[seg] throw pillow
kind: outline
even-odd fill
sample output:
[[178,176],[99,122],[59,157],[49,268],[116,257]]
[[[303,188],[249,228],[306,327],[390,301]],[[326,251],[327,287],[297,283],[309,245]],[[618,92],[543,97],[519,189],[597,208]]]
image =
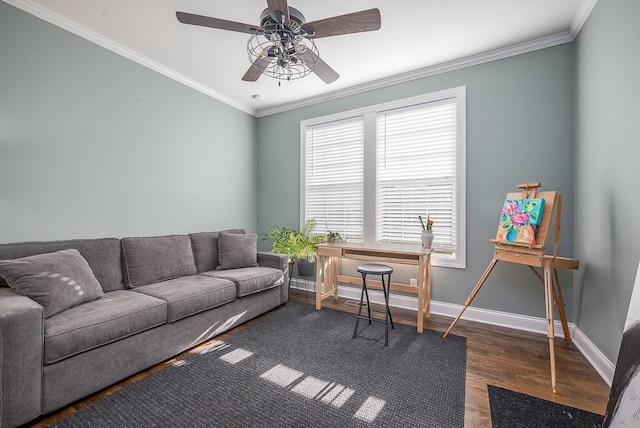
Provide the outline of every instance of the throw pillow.
[[197,273],[200,273],[215,270],[219,264],[218,257],[218,234],[221,232],[228,233],[245,234],[245,229],[228,229],[220,232],[202,232],[189,234]]
[[223,270],[247,267],[254,267],[258,266],[257,261],[257,234],[239,234],[220,232],[218,238],[218,259],[220,264],[216,270]]
[[101,297],[104,293],[87,262],[76,249],[69,249],[50,253],[40,254],[12,260],[0,260],[0,274],[16,292],[30,298],[44,307],[44,317],[46,318],[83,303],[91,301]]

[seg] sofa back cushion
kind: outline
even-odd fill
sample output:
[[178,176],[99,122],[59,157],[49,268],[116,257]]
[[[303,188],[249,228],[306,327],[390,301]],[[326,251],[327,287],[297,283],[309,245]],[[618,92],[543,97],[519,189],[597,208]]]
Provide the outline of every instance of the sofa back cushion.
[[[69,249],[76,249],[88,263],[93,273],[100,284],[104,292],[122,289],[124,288],[121,264],[121,257],[120,240],[116,238],[101,238],[97,239],[67,240],[42,242],[29,242],[0,244],[0,260],[21,258],[34,255],[54,252]],[[0,286],[7,286],[6,282],[0,277]]]
[[[204,272],[215,270],[219,264],[218,240],[219,236],[219,232],[202,232],[198,233],[193,233],[189,235],[191,241],[196,268],[198,274]],[[229,229],[229,230],[222,231],[226,233],[245,234],[245,229]]]
[[183,276],[196,275],[196,270],[190,238],[186,235],[171,235],[169,236],[147,237],[130,237],[121,239],[125,273],[124,276],[125,284],[131,288]]

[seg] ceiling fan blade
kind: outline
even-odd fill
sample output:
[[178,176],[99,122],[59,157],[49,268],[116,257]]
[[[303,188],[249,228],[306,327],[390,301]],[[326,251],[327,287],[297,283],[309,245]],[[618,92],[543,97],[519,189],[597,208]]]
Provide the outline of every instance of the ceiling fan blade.
[[334,70],[314,53],[310,49],[306,49],[305,51],[297,54],[300,59],[307,62],[315,62],[315,66],[313,72],[322,80],[327,84],[329,84],[335,81],[339,78],[339,74]]
[[347,34],[378,30],[381,26],[380,10],[375,8],[367,10],[338,16],[301,24],[302,29],[315,38],[319,38]]
[[178,21],[182,23],[219,29],[252,34],[259,30],[259,26],[252,25],[205,16],[177,11],[176,14]]
[[277,18],[278,16],[282,16],[282,23],[289,21],[290,17],[289,16],[289,10],[287,0],[267,0],[269,10],[274,18]]
[[252,66],[250,67],[242,78],[243,81],[257,81],[264,71],[274,59],[267,56],[259,56],[252,64]]

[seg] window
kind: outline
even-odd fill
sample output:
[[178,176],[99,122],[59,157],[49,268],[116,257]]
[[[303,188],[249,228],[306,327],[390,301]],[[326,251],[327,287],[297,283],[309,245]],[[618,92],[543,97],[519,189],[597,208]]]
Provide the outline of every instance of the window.
[[302,186],[301,221],[313,217],[318,221],[318,230],[339,232],[351,242],[367,242],[420,243],[421,228],[418,216],[429,216],[434,222],[434,252],[431,263],[438,266],[465,267],[465,87],[453,89],[302,122],[301,126]]
[[315,218],[318,222],[317,230],[338,231],[356,242],[363,242],[363,231],[364,135],[363,118],[352,118],[306,128],[305,139],[307,143],[305,166],[306,178],[305,218]]

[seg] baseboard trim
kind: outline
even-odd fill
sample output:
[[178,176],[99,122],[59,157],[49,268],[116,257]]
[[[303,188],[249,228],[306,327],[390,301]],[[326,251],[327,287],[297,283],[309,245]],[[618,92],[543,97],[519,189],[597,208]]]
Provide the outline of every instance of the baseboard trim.
[[576,328],[575,333],[572,334],[573,341],[576,346],[606,383],[611,387],[616,365],[608,359],[580,329]]
[[[546,334],[546,320],[542,318],[505,312],[472,307],[468,307],[461,319],[492,325],[510,328],[518,330],[542,334]],[[578,349],[606,383],[611,386],[615,366],[575,324],[568,323],[572,339]],[[463,306],[455,304],[440,302],[431,300],[431,312],[437,315],[455,318]],[[389,306],[417,311],[417,298],[409,296],[391,294]],[[360,300],[360,288],[346,286],[338,286],[338,293],[339,297],[356,300]],[[302,280],[294,278],[291,283],[291,287],[315,293],[315,282],[310,280]],[[384,298],[382,292],[377,290],[371,290],[369,294],[370,302],[378,304],[384,304]],[[557,319],[554,323],[554,332],[556,337],[563,337],[562,325]]]

